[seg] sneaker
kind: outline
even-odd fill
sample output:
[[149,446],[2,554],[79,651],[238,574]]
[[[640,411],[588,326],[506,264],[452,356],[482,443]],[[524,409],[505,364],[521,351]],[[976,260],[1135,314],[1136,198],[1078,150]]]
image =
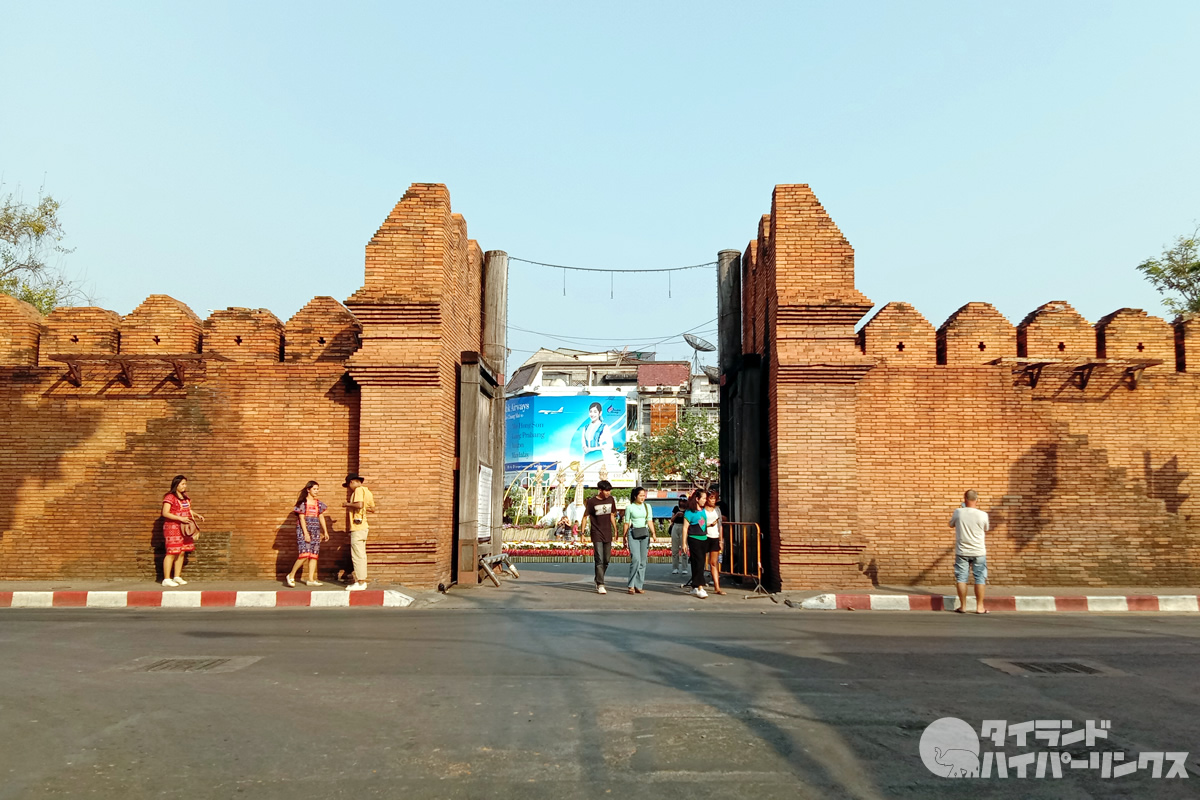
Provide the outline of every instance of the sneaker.
[[698,588],[696,591],[696,596],[702,599],[707,598],[708,594],[703,588]]
[[597,590],[598,594],[605,594],[607,593],[606,589],[604,585],[598,585]]
[[285,576],[285,582],[288,587],[292,588],[296,588],[296,583],[295,578],[291,575]]
[[688,593],[689,595],[694,596],[699,596],[699,592],[696,588],[692,588]]
[[671,574],[674,575],[679,574],[679,570],[677,569],[672,569]]
[[367,584],[360,582],[356,582],[346,587],[346,591],[359,591],[367,589]]
[[304,581],[305,585],[310,586],[323,586],[325,583],[316,580],[312,581],[308,581]]
[[162,585],[166,587],[174,588],[180,585],[174,580],[170,578],[167,578],[162,581]]
[[175,583],[182,586],[187,584],[188,582],[181,577],[177,577],[173,579]]

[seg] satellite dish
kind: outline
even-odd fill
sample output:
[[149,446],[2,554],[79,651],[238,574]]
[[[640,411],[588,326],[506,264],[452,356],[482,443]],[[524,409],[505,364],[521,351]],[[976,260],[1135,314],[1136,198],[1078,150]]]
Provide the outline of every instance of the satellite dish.
[[719,371],[715,366],[702,366],[703,371],[712,382],[720,382],[720,375]]
[[709,342],[699,337],[689,333],[684,333],[683,337],[690,346],[697,351],[702,352],[711,352],[716,350],[715,346]]

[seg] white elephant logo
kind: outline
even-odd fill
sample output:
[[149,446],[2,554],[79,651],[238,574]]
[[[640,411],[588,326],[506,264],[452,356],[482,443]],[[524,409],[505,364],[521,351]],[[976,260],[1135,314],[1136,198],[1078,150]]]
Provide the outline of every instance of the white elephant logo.
[[919,748],[923,763],[930,772],[941,777],[956,778],[977,778],[980,774],[980,744],[978,734],[969,724],[958,718],[947,717],[936,720],[927,727],[921,737]]
[[939,747],[934,747],[934,761],[947,771],[940,773],[945,777],[959,778],[964,777],[979,777],[980,765],[978,755],[968,750],[958,749],[943,750]]

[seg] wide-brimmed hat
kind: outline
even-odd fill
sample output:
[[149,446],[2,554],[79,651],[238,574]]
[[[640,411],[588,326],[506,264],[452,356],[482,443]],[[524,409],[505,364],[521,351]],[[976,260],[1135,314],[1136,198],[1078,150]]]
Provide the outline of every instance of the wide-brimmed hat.
[[350,482],[356,480],[362,483],[366,482],[364,477],[355,473],[349,473],[346,477],[344,482],[342,486],[347,489]]

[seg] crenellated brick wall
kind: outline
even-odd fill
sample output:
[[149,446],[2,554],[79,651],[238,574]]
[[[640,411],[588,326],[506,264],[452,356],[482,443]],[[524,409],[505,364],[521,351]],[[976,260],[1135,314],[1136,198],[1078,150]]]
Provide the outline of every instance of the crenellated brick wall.
[[[1091,325],[1064,301],[1048,302],[1014,325],[987,302],[968,303],[937,327],[907,302],[889,302],[856,331],[873,305],[854,285],[854,251],[808,185],[779,186],[740,262],[742,366],[752,414],[763,424],[761,447],[737,481],[764,476],[763,522],[770,535],[768,568],[785,589],[949,583],[953,538],[947,522],[964,489],[977,488],[995,524],[989,539],[991,578],[997,584],[1194,586],[1200,577],[1200,476],[1200,336],[1195,318],[1168,323],[1137,309],[1121,309]],[[335,533],[320,562],[326,575],[346,562],[343,475],[353,469],[366,475],[379,503],[368,549],[374,577],[428,587],[451,580],[454,547],[458,379],[465,352],[481,352],[482,253],[442,184],[413,184],[367,244],[363,287],[343,303],[317,296],[283,325],[270,311],[230,308],[201,319],[175,298],[154,294],[126,317],[96,308],[58,309],[44,318],[31,306],[0,296],[0,579],[152,576],[162,552],[159,506],[173,474],[187,474],[196,506],[209,517],[190,572],[199,577],[278,577],[295,559],[294,529],[287,517],[304,482],[319,480]]]
[[953,534],[947,523],[965,488],[977,489],[994,525],[988,543],[991,580],[1002,585],[1193,586],[1200,580],[1200,408],[1200,375],[1187,371],[1189,349],[1199,361],[1195,319],[1169,323],[1135,309],[1121,309],[1091,325],[1063,300],[1045,303],[1015,326],[988,303],[970,302],[936,329],[909,303],[889,302],[865,323],[849,348],[851,330],[870,305],[854,287],[853,251],[807,186],[776,186],[770,217],[746,250],[742,266],[742,350],[768,361],[769,527],[781,582],[785,588],[851,588],[878,585],[946,584],[952,582]]
[[162,557],[159,506],[174,474],[187,474],[194,504],[208,517],[188,574],[198,577],[276,577],[289,569],[297,553],[291,509],[307,480],[318,480],[335,535],[321,552],[324,575],[349,564],[342,479],[352,469],[366,475],[381,510],[372,516],[368,553],[373,578],[430,587],[450,580],[454,510],[456,385],[463,351],[480,351],[482,250],[467,237],[464,218],[451,212],[446,186],[417,183],[404,195],[367,246],[364,286],[344,305],[329,297],[316,297],[284,324],[267,309],[228,308],[201,320],[183,302],[153,294],[126,317],[99,308],[59,308],[44,319],[30,306],[0,294],[0,407],[6,424],[0,430],[0,579],[153,577]]

